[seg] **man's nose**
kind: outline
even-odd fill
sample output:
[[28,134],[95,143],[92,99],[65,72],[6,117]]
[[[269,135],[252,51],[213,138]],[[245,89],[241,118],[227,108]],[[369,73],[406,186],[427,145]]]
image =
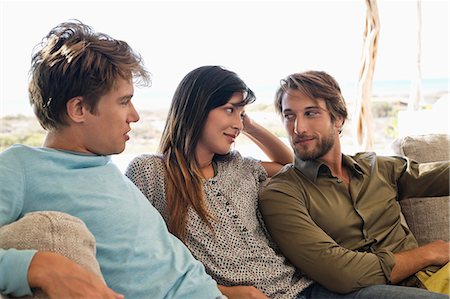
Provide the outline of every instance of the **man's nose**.
[[135,122],[139,121],[140,117],[137,111],[132,103],[130,103],[130,109],[128,119],[129,122]]
[[294,133],[298,135],[299,135],[305,132],[306,130],[305,122],[301,121],[301,119],[300,118],[296,118],[294,122]]

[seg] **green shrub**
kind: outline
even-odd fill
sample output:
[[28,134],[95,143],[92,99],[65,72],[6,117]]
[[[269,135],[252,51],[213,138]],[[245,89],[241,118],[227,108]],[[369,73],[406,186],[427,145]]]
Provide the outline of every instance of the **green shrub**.
[[27,145],[32,146],[42,146],[44,139],[45,135],[44,133],[36,132],[30,132],[32,133],[27,133],[23,135],[6,135],[0,136],[0,151],[4,150],[10,146],[18,143]]

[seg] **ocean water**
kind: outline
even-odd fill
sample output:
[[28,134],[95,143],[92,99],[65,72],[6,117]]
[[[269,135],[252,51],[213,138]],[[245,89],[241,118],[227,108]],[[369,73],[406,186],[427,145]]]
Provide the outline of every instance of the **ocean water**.
[[[372,94],[379,96],[384,96],[404,94],[410,94],[412,87],[412,80],[375,80],[372,85]],[[429,94],[448,91],[450,90],[449,82],[450,84],[449,78],[437,78],[435,79],[425,79],[421,80],[422,90],[423,94]],[[356,86],[357,82],[344,82],[341,86],[343,92],[352,92],[356,90]]]
[[[168,109],[174,90],[160,89],[156,86],[143,89],[139,88],[135,88],[135,95],[133,100],[138,111],[139,110]],[[410,95],[412,84],[411,80],[376,80],[373,82],[372,93],[377,96]],[[33,115],[33,112],[29,104],[27,95],[25,91],[12,98],[1,97],[0,102],[0,117],[8,115],[22,114],[25,115]],[[423,94],[426,95],[449,91],[449,78],[435,78],[433,79],[424,79],[421,81]],[[272,84],[250,86],[256,94],[257,98],[256,103],[262,103],[267,104],[273,102],[274,95],[279,83],[275,82]],[[355,96],[357,83],[356,81],[340,82],[343,95],[350,104]]]
[[[372,95],[379,97],[387,97],[396,96],[409,97],[412,89],[412,80],[374,80],[372,87]],[[432,79],[424,79],[421,81],[422,93],[425,97],[428,96],[448,92],[450,89],[450,83],[449,78],[436,78]],[[255,92],[258,100],[254,103],[272,103],[275,93],[278,88],[277,84],[272,86],[259,86],[251,87]],[[357,86],[357,81],[344,81],[343,83],[339,82],[342,92],[347,103],[351,103],[356,96]]]

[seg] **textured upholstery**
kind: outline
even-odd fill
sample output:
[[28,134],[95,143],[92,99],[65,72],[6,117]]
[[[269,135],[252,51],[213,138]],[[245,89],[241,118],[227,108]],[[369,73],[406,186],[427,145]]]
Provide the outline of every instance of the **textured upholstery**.
[[418,241],[419,245],[422,245],[440,239],[447,241],[449,241],[449,208],[450,196],[444,196],[442,197],[435,197],[413,198],[402,200],[400,203],[402,211],[410,229]]
[[[420,245],[422,245],[438,239],[449,241],[450,237],[449,232],[449,210],[450,196],[445,196],[441,197],[410,198],[400,201],[400,203],[404,217],[409,227]],[[450,153],[450,136],[445,134],[429,134],[427,135],[408,136],[394,141],[393,145],[393,149],[396,154],[404,156],[421,163],[439,161],[448,161]]]
[[427,162],[442,161],[450,160],[450,136],[445,134],[430,134],[428,135],[406,136],[406,137],[395,140],[392,147],[396,154],[404,156],[421,163]]
[[[99,265],[96,259],[96,254],[95,239],[86,226],[80,219],[60,212],[50,211],[44,212],[35,212],[29,213],[19,220],[15,222],[0,228],[0,248],[6,249],[10,248],[23,249],[36,249],[40,251],[47,251],[56,252],[68,258],[94,273],[102,277]],[[33,297],[20,297],[23,298],[48,298],[41,290],[36,290]]]

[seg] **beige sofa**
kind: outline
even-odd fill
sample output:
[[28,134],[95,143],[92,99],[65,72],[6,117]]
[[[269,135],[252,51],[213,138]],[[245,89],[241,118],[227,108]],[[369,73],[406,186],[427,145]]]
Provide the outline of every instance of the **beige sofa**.
[[[74,261],[80,265],[103,278],[99,265],[96,259],[96,252],[95,239],[86,226],[80,219],[67,214],[53,211],[46,211],[44,212],[34,212],[26,214],[23,218],[13,223],[0,228],[0,248],[6,249],[10,248],[23,249],[36,249],[42,251],[47,251],[56,252]],[[34,291],[34,295],[19,298],[37,298],[41,299],[48,298],[40,289]],[[9,297],[0,294],[0,299],[5,299]]]
[[[82,265],[93,272],[101,275],[98,263],[95,259],[95,240],[82,221],[74,217],[56,212],[35,212],[27,215],[15,223],[0,228],[0,248],[35,248],[39,250],[47,250],[61,253]],[[437,239],[449,240],[449,196],[430,198],[413,198],[402,200],[400,204],[407,224],[421,245]],[[436,135],[411,136],[396,140],[393,144],[393,149],[396,154],[408,157],[419,162],[425,162],[449,160],[450,144],[449,135]],[[33,298],[47,298],[41,292],[36,291]],[[0,299],[7,299],[7,297],[0,295]]]
[[[450,196],[445,196],[441,197],[433,197],[411,198],[400,201],[402,212],[409,227],[420,245],[422,245],[438,239],[449,241],[449,210]],[[393,143],[392,147],[395,153],[409,158],[421,163],[439,161],[450,161],[450,136],[446,134],[427,134],[429,135],[408,136],[397,140]]]

